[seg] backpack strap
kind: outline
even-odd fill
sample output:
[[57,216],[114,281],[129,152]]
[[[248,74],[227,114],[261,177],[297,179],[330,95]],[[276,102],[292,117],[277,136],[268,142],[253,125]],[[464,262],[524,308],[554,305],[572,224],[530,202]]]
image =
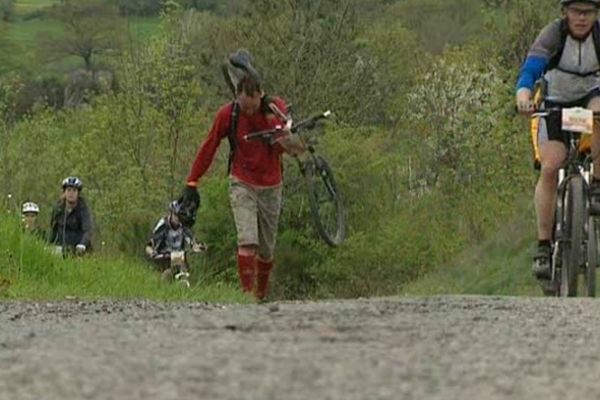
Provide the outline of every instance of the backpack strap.
[[593,27],[592,32],[593,40],[597,58],[600,66],[600,21],[596,20]]
[[228,162],[227,176],[231,173],[234,154],[237,145],[237,141],[236,136],[240,109],[239,105],[237,101],[232,101],[232,109],[229,126],[228,135],[228,139],[230,147]]
[[548,71],[555,68],[559,65],[565,46],[568,34],[568,25],[565,17],[560,20],[560,28],[559,26],[560,34],[560,42],[559,47],[557,52],[550,60],[545,70]]

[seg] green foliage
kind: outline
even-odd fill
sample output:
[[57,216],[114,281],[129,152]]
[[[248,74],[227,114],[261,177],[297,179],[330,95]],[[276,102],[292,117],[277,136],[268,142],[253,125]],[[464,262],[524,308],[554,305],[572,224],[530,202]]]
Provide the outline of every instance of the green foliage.
[[87,69],[91,68],[93,56],[119,48],[123,29],[116,7],[112,7],[101,0],[67,0],[51,7],[50,16],[61,24],[63,31],[61,37],[49,34],[42,39],[42,50],[48,60],[58,56],[70,55],[82,58]]
[[250,49],[255,57],[258,68],[264,78],[266,92],[279,93],[293,100],[295,113],[305,114],[321,109],[331,108],[349,124],[381,122],[386,120],[385,112],[390,88],[403,88],[410,75],[410,67],[396,77],[383,75],[388,53],[377,47],[370,49],[367,45],[379,40],[400,45],[400,52],[389,68],[393,70],[401,65],[415,65],[414,46],[409,33],[397,26],[388,33],[383,25],[377,28],[361,30],[362,26],[357,14],[356,2],[346,0],[340,4],[331,1],[315,2],[280,2],[272,0],[264,0],[247,6],[243,13],[244,17],[218,18],[201,14],[188,15],[185,23],[181,25],[190,42],[191,51],[210,92],[225,98],[227,93],[219,67],[230,53],[241,47]]
[[2,21],[7,22],[11,21],[14,19],[15,13],[15,1],[13,0],[0,0],[0,10]]
[[[35,93],[54,90],[62,80],[5,75],[0,81],[0,164],[0,194],[12,194],[17,203],[28,198],[42,205],[42,221],[48,220],[50,207],[59,195],[59,183],[66,175],[80,175],[97,223],[98,260],[72,260],[58,263],[40,249],[40,265],[54,265],[59,278],[51,280],[25,274],[11,285],[13,296],[30,296],[37,284],[53,297],[73,292],[94,295],[130,296],[133,291],[143,296],[178,298],[179,294],[163,293],[143,268],[124,269],[124,263],[138,264],[147,236],[171,199],[178,196],[189,167],[218,107],[230,98],[218,68],[229,53],[243,46],[250,49],[263,76],[267,93],[281,94],[294,105],[295,117],[331,108],[336,118],[316,134],[319,151],[330,161],[346,205],[349,239],[336,250],[321,243],[312,227],[304,183],[294,160],[286,158],[283,208],[272,289],[272,298],[345,297],[392,294],[410,281],[435,274],[436,266],[445,265],[464,249],[494,235],[513,210],[515,201],[531,190],[529,137],[512,115],[513,77],[518,65],[503,53],[521,52],[512,36],[524,32],[525,25],[502,25],[518,16],[510,3],[480,5],[468,0],[442,2],[332,1],[236,1],[234,9],[218,14],[186,10],[218,3],[178,1],[179,6],[163,8],[160,26],[153,25],[142,43],[133,39],[117,56],[107,59],[116,78],[114,87],[93,96],[85,106],[68,111],[49,108]],[[225,174],[227,145],[223,144],[212,169],[201,181],[202,205],[195,230],[199,238],[210,245],[209,253],[193,261],[199,286],[236,286],[235,258],[236,236],[229,206]],[[484,17],[489,21],[487,36],[469,41],[481,28]],[[494,276],[500,283],[493,291],[512,285],[497,269]],[[20,98],[30,99],[26,113],[17,112]],[[9,263],[11,282],[22,264]],[[446,31],[453,21],[461,23],[458,32]],[[145,282],[143,288],[121,283],[132,281]],[[30,91],[28,80],[41,84]],[[458,290],[442,284],[439,290]],[[108,275],[95,275],[102,268]],[[472,44],[446,48],[463,42]]]
[[15,216],[2,212],[0,216],[0,251],[3,261],[0,265],[0,298],[39,299],[63,299],[67,297],[90,298],[106,297],[117,298],[145,298],[165,300],[185,300],[231,302],[245,302],[249,300],[234,287],[222,284],[209,284],[192,281],[192,287],[188,289],[162,283],[157,273],[153,271],[149,264],[139,262],[127,257],[118,257],[102,254],[91,257],[63,259],[53,253],[53,249],[48,247],[33,236],[22,231],[19,222]]
[[446,53],[433,67],[432,72],[424,74],[409,96],[411,107],[407,109],[405,120],[408,124],[408,132],[418,135],[412,137],[421,143],[421,160],[426,163],[417,166],[419,183],[428,187],[439,187],[450,192],[470,185],[477,187],[499,181],[512,186],[522,186],[522,174],[514,175],[513,169],[526,153],[519,151],[518,156],[512,151],[497,151],[505,149],[527,148],[526,135],[515,136],[515,128],[497,124],[510,114],[511,88],[502,81],[495,59],[479,60],[476,48],[471,47],[462,51]]
[[423,295],[427,296],[450,293],[459,294],[500,295],[541,295],[542,293],[537,283],[531,274],[530,266],[532,251],[532,242],[531,238],[535,225],[535,220],[529,199],[520,199],[515,205],[514,211],[495,235],[476,246],[471,246],[458,257],[450,262],[443,264],[430,273],[415,281],[404,285],[398,293],[408,296]]
[[483,23],[482,8],[482,0],[448,0],[444,1],[434,0],[403,0],[390,7],[387,14],[389,19],[399,20],[404,26],[416,33],[423,48],[434,53],[439,53],[447,46],[464,44],[481,33]]
[[550,6],[546,0],[500,0],[488,6],[486,28],[487,33],[491,40],[487,45],[492,48],[504,66],[512,69],[521,64],[524,60],[529,48],[543,27],[561,14],[558,0]]

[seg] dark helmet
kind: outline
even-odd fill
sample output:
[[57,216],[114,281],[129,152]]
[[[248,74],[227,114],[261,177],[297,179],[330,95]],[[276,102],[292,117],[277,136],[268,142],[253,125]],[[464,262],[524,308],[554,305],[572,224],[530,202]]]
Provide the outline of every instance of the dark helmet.
[[560,0],[560,5],[564,7],[574,3],[586,3],[594,5],[598,8],[600,8],[600,0]]
[[235,95],[237,92],[239,82],[246,76],[252,76],[259,85],[261,82],[261,78],[259,74],[252,64],[253,62],[253,58],[249,51],[245,49],[240,49],[230,55],[222,68],[225,79],[228,85]]
[[68,187],[72,187],[77,189],[78,191],[82,191],[83,185],[80,179],[76,177],[73,176],[65,178],[62,182],[62,187],[63,191]]
[[177,200],[173,200],[169,206],[169,211],[175,214],[186,227],[192,227],[195,223],[197,214],[197,210],[200,205],[189,201],[184,201],[182,197]]
[[178,200],[173,200],[169,205],[169,211],[178,215],[181,209],[181,206]]

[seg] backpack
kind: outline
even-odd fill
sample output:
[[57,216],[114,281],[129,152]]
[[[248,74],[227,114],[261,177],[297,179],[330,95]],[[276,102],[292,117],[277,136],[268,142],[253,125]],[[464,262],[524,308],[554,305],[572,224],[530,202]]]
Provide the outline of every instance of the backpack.
[[[560,46],[558,51],[550,60],[547,67],[546,66],[546,71],[556,68],[558,68],[565,46],[568,35],[568,25],[566,19],[562,18],[560,21]],[[600,21],[596,20],[592,29],[592,35],[595,49],[599,64],[600,66]],[[592,75],[597,73],[597,71],[584,74],[577,74],[583,76],[587,76]],[[571,73],[573,71],[565,71]]]

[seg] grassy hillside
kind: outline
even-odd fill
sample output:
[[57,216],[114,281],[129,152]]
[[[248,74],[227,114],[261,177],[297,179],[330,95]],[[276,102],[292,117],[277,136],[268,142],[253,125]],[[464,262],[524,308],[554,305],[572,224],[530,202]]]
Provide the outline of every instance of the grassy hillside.
[[15,12],[17,16],[22,17],[28,14],[42,9],[50,6],[54,4],[59,3],[59,0],[15,0]]
[[2,258],[0,265],[0,298],[33,299],[63,299],[67,297],[90,298],[138,298],[168,300],[189,300],[219,302],[246,302],[251,301],[233,285],[218,283],[206,284],[202,278],[201,266],[192,273],[192,287],[188,289],[171,284],[166,284],[161,281],[158,274],[147,263],[132,257],[115,256],[110,254],[96,254],[92,257],[64,259],[53,254],[50,248],[33,236],[22,232],[17,218],[3,212],[0,216],[0,254]]
[[439,267],[434,271],[407,285],[400,291],[405,296],[421,295],[456,294],[511,295],[541,295],[541,291],[531,273],[531,258],[533,251],[535,233],[534,229],[535,223],[532,201],[525,199],[518,207],[512,219],[499,229],[496,235],[475,247],[467,248],[462,255],[451,262]]

